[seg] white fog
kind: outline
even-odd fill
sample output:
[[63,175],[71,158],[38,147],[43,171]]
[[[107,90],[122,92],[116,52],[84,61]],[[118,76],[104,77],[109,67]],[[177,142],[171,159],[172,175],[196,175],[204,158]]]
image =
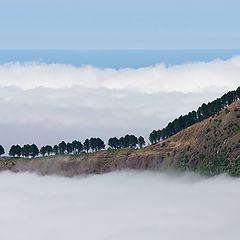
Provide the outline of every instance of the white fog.
[[68,178],[53,176],[39,176],[34,174],[24,173],[17,174],[6,172],[0,174],[0,189],[1,193],[0,204],[0,239],[9,240],[56,240],[70,239],[99,240],[106,240],[110,239],[119,240],[152,240],[156,239],[173,240],[181,239],[190,240],[236,239],[239,234],[240,196],[240,180],[223,176],[207,179],[194,175],[176,175],[153,172],[144,172],[126,171],[85,177]]

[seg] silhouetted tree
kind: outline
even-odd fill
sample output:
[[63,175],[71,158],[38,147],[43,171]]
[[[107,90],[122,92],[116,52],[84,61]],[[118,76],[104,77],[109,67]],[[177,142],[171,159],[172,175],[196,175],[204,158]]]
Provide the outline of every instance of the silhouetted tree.
[[83,150],[83,146],[81,142],[79,141],[77,141],[75,146],[75,150],[76,150],[78,154],[82,152]]
[[70,143],[68,142],[66,146],[66,150],[68,154],[71,154],[73,152],[73,148],[72,143]]
[[24,157],[29,157],[31,152],[31,146],[28,144],[24,145],[21,149],[21,155]]
[[89,143],[90,143],[90,147],[94,153],[95,150],[96,151],[98,151],[105,148],[105,145],[103,141],[98,137],[99,138],[90,138]]
[[125,143],[125,138],[124,137],[120,137],[119,142],[119,146],[120,148],[124,148],[126,144]]
[[157,143],[158,135],[157,131],[155,130],[153,130],[149,137],[150,142],[153,144]]
[[98,137],[96,140],[96,150],[98,151],[104,149],[105,149],[105,144],[103,140]]
[[2,145],[0,145],[0,156],[4,154],[5,152],[5,151]]
[[90,143],[89,139],[86,139],[84,142],[83,146],[84,150],[86,150],[87,153],[90,149]]
[[141,135],[138,139],[138,144],[140,149],[141,148],[145,145],[145,141],[143,137]]
[[67,149],[67,143],[66,145],[65,141],[62,141],[59,145],[59,152],[60,154],[64,154]]
[[116,149],[120,147],[120,142],[118,138],[116,137],[111,137],[113,138],[109,138],[108,143],[108,145],[112,148]]
[[22,156],[21,155],[21,146],[20,145],[16,145],[15,148],[15,155],[18,157]]
[[130,135],[129,138],[129,147],[132,148],[136,148],[138,141],[137,137],[134,135]]
[[33,143],[30,147],[30,155],[31,157],[35,157],[39,155],[39,151],[38,147],[34,144]]
[[46,147],[44,146],[40,148],[40,154],[43,156],[45,156],[46,152]]
[[47,154],[49,155],[53,153],[53,149],[52,146],[48,145],[46,145],[45,148]]
[[54,154],[57,155],[59,154],[59,146],[58,145],[54,145],[53,150]]
[[14,145],[12,145],[9,151],[9,156],[15,157],[16,155],[16,146]]

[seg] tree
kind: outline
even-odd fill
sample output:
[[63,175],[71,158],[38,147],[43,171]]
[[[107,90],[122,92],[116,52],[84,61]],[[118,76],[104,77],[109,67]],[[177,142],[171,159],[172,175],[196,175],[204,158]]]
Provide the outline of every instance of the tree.
[[86,149],[86,152],[88,152],[90,148],[90,143],[89,139],[86,139],[84,142],[83,147],[85,151]]
[[97,138],[96,141],[96,150],[98,151],[104,149],[105,149],[105,144],[103,140],[99,138]]
[[16,145],[15,148],[15,156],[16,154],[18,158],[19,157],[21,156],[21,146],[20,145]]
[[124,148],[128,148],[130,145],[130,135],[126,134],[128,135],[125,135],[124,140]]
[[82,152],[83,148],[83,146],[81,142],[79,141],[77,141],[75,147],[78,154]]
[[46,151],[46,147],[43,146],[42,148],[41,146],[40,153],[43,157],[44,155],[45,157]]
[[30,147],[30,156],[34,157],[33,158],[39,155],[39,151],[38,147],[34,144],[33,143]]
[[46,152],[48,155],[49,156],[52,152],[53,154],[53,150],[52,146],[48,145],[46,145],[45,148]]
[[57,155],[59,154],[59,146],[58,145],[54,145],[53,150],[54,154]]
[[136,136],[132,135],[130,135],[129,138],[129,147],[132,148],[136,148],[136,146],[138,142],[138,140]]
[[77,154],[78,151],[77,148],[78,141],[74,140],[71,144],[72,145],[72,149],[74,154]]
[[65,141],[62,141],[59,145],[59,152],[60,154],[64,154],[67,149],[67,143],[66,145]]
[[2,145],[0,145],[0,156],[4,154],[5,152],[5,151]]
[[138,144],[140,149],[141,148],[145,145],[145,141],[143,137],[141,135],[138,139]]
[[90,148],[92,149],[92,153],[93,152],[97,150],[97,143],[96,138],[90,138],[89,142],[90,144]]
[[109,138],[108,143],[108,145],[112,148],[116,149],[120,147],[120,142],[118,138],[116,137],[111,137],[113,138]]
[[73,148],[72,143],[70,143],[68,142],[66,146],[66,150],[68,154],[71,154],[73,152]]
[[153,130],[149,137],[149,139],[151,143],[152,144],[158,143],[157,142],[157,135],[158,135],[156,130]]
[[119,146],[120,148],[124,148],[126,144],[125,143],[125,138],[124,137],[120,137],[119,142]]
[[9,156],[15,157],[16,153],[16,146],[14,145],[12,145],[9,151]]
[[31,152],[31,146],[28,144],[24,145],[21,149],[21,155],[24,157],[29,157]]

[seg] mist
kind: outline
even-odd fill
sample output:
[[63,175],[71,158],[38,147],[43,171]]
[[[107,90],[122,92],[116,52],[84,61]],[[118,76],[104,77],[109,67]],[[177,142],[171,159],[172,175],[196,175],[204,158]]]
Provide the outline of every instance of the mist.
[[224,176],[220,176],[208,179],[195,175],[174,175],[148,171],[142,172],[126,171],[93,176],[68,178],[53,176],[39,176],[34,174],[24,173],[15,174],[6,172],[0,174],[0,189],[1,193],[0,204],[0,239],[9,240],[38,240],[43,239],[50,240],[55,239],[59,240],[66,239],[107,240],[111,239],[118,240],[146,240],[153,239],[175,240],[179,239],[190,240],[235,239],[239,235],[240,195],[240,179],[235,179]]

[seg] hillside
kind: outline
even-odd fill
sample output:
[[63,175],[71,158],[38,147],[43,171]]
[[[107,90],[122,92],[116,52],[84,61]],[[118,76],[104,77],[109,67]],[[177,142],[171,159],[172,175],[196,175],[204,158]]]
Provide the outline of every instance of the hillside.
[[0,167],[1,170],[10,170],[14,172],[25,171],[36,172],[40,174],[57,174],[67,176],[71,176],[79,174],[86,174],[101,173],[123,169],[181,170],[197,171],[203,174],[212,175],[224,172],[228,172],[232,175],[236,176],[240,175],[240,101],[236,101],[229,106],[213,116],[189,127],[169,138],[154,145],[149,146],[142,149],[130,149],[108,150],[88,154],[41,157],[33,159],[11,158],[3,158]]

